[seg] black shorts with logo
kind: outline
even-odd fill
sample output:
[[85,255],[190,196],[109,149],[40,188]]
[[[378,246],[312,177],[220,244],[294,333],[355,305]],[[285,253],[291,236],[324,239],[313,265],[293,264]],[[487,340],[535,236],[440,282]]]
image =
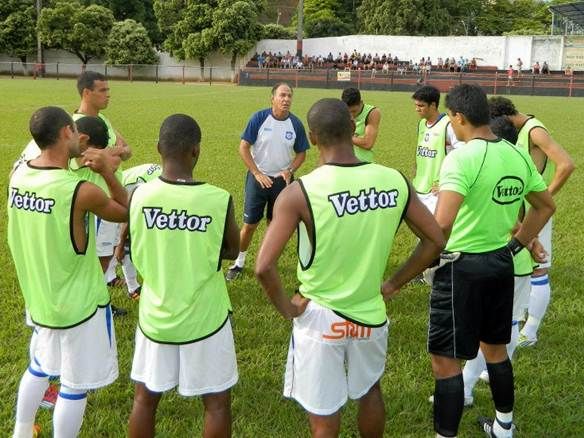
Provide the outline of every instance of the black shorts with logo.
[[428,337],[428,351],[433,354],[461,359],[472,359],[476,357],[480,341],[490,344],[506,344],[510,341],[514,290],[514,275],[512,254],[507,246],[490,252],[474,254],[463,252],[456,261],[446,264],[435,272],[430,300],[430,317]]
[[272,219],[273,209],[276,199],[280,193],[287,185],[283,177],[269,177],[272,181],[272,186],[268,188],[263,188],[253,175],[248,171],[246,175],[244,201],[244,214],[243,221],[247,224],[258,224],[264,215],[264,211],[267,206],[266,216],[268,221]]

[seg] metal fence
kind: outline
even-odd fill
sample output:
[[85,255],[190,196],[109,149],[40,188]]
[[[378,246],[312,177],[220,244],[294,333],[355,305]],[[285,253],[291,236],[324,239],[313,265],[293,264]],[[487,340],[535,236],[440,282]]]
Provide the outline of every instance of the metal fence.
[[471,83],[481,86],[488,94],[563,96],[571,97],[576,96],[584,97],[584,75],[580,74],[567,76],[559,72],[551,74],[539,75],[524,72],[520,75],[515,74],[510,80],[506,72],[492,71],[456,73],[433,71],[429,74],[423,75],[410,72],[400,73],[393,71],[385,73],[362,70],[345,71],[341,70],[325,69],[304,70],[300,69],[268,69],[246,68],[239,71],[238,80],[239,85],[260,86],[272,86],[276,83],[284,81],[295,87],[342,89],[349,87],[354,87],[365,90],[404,91],[413,91],[423,84],[429,84],[437,87],[441,92],[446,92],[456,85],[463,83]]
[[99,64],[51,63],[38,64],[34,63],[23,63],[16,61],[12,62],[0,62],[0,75],[10,76],[11,78],[22,77],[38,78],[45,77],[58,79],[76,77],[85,70],[90,70],[102,73],[108,78],[113,79],[133,81],[173,81],[185,83],[190,82],[235,82],[237,78],[237,72],[228,67],[207,67],[203,68],[183,65],[140,65],[136,64],[122,65]]

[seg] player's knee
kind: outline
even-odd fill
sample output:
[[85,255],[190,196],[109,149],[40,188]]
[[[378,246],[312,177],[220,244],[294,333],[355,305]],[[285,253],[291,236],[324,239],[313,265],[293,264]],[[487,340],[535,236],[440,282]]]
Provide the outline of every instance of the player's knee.
[[230,390],[217,393],[203,395],[203,401],[205,409],[207,412],[215,414],[222,414],[229,413],[231,409],[231,403]]
[[340,432],[340,416],[338,410],[335,414],[329,415],[324,416],[312,414],[309,415],[310,422],[311,434],[313,438],[329,438],[338,437]]
[[432,354],[431,357],[431,361],[433,373],[436,379],[443,379],[452,377],[457,375],[461,373],[460,363],[458,359]]
[[156,407],[160,399],[162,394],[154,392],[148,390],[144,384],[140,383],[136,384],[134,402],[146,407],[152,408]]

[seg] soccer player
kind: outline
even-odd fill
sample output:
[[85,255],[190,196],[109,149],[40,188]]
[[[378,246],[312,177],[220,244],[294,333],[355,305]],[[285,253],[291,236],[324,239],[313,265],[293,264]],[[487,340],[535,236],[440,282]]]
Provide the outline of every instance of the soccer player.
[[[137,278],[137,273],[129,254],[129,249],[128,228],[127,223],[120,224],[120,236],[118,244],[115,249],[113,259],[110,263],[110,267],[115,270],[117,263],[121,264],[129,298],[133,300],[138,300],[142,289]],[[149,163],[132,167],[123,171],[123,184],[129,194],[139,185],[150,181],[159,177],[162,172],[161,166],[157,164]]]
[[18,396],[14,437],[32,437],[34,421],[38,407],[48,386],[48,375],[60,375],[61,385],[53,416],[54,435],[58,437],[76,437],[80,429],[86,404],[87,391],[105,386],[113,382],[118,376],[116,343],[109,302],[110,298],[96,257],[93,221],[86,219],[91,212],[112,221],[125,221],[127,217],[127,194],[113,175],[120,159],[104,151],[89,148],[84,154],[84,164],[102,175],[111,193],[110,198],[97,186],[81,180],[68,170],[69,158],[80,155],[78,132],[70,115],[58,107],[44,107],[33,113],[30,122],[30,131],[41,152],[39,157],[23,164],[14,171],[9,184],[8,211],[8,241],[26,307],[35,326],[35,333],[31,342],[31,363],[21,379]]
[[438,89],[432,86],[423,86],[412,95],[416,111],[420,117],[418,128],[415,174],[412,183],[420,199],[429,210],[434,213],[437,201],[439,173],[443,161],[447,154],[456,147],[458,141],[447,115],[439,111],[440,93]]
[[249,245],[267,206],[266,217],[269,224],[271,220],[275,201],[279,194],[293,179],[294,174],[304,162],[309,145],[302,122],[290,111],[293,94],[292,89],[287,83],[278,83],[272,89],[271,107],[254,113],[248,123],[241,137],[239,153],[248,171],[246,175],[243,223],[240,235],[240,251],[237,258],[226,274],[226,279],[230,281],[238,278],[243,269]]
[[[495,420],[480,417],[479,422],[484,431],[496,437],[511,437],[514,399],[513,372],[505,345],[510,342],[514,286],[513,257],[524,247],[529,247],[539,231],[554,212],[555,206],[544,182],[526,151],[498,138],[489,128],[489,106],[484,91],[478,86],[464,84],[454,88],[446,97],[446,108],[457,138],[467,144],[447,155],[440,173],[440,191],[435,217],[448,241],[432,283],[428,345],[435,380],[434,401],[434,429],[439,437],[453,437],[457,435],[464,402],[464,386],[459,360],[469,360],[475,358],[480,347],[486,359],[492,394],[496,410]],[[524,198],[532,205],[519,229],[509,242],[509,236],[516,223],[521,205]]]
[[355,129],[352,139],[355,150],[355,154],[359,160],[366,162],[374,162],[375,158],[373,150],[378,134],[381,120],[381,114],[380,110],[372,105],[366,104],[363,101],[359,90],[355,88],[346,88],[343,92],[341,97],[342,101],[346,103],[349,108],[350,113],[355,123]]
[[[523,114],[517,111],[512,101],[503,97],[492,97],[489,102],[491,117],[504,116],[510,120],[518,131],[517,146],[528,151],[537,169],[541,173],[551,195],[555,196],[566,182],[575,168],[573,161],[568,153],[552,137],[545,126],[532,115]],[[551,291],[548,273],[551,266],[552,254],[552,220],[550,220],[540,233],[539,238],[547,254],[547,262],[539,264],[533,274],[531,283],[532,287],[527,320],[521,331],[519,342],[519,346],[531,346],[537,342],[537,333],[550,301]]]
[[[293,320],[293,329],[286,368],[284,395],[298,401],[307,412],[313,437],[338,436],[340,427],[340,410],[349,397],[359,401],[358,425],[362,436],[382,437],[385,423],[385,409],[379,382],[385,369],[388,333],[388,323],[382,291],[397,289],[423,270],[438,254],[444,244],[442,233],[430,213],[413,193],[409,183],[398,171],[377,164],[362,162],[355,156],[352,141],[354,127],[347,106],[338,99],[323,99],[314,104],[308,114],[310,141],[318,147],[323,165],[285,189],[276,202],[273,222],[268,229],[256,260],[256,275],[274,306],[286,319]],[[421,240],[414,252],[392,279],[382,283],[395,232],[403,218]],[[299,292],[289,299],[284,292],[277,267],[277,262],[286,244],[297,228],[299,233],[298,268]]]
[[193,179],[193,171],[200,154],[201,131],[196,121],[186,115],[176,114],[166,118],[160,129],[158,150],[162,158],[163,173],[159,178],[138,186],[132,194],[129,217],[132,260],[144,281],[139,303],[139,316],[131,378],[136,382],[134,403],[129,425],[129,437],[149,438],[154,436],[156,410],[162,394],[178,386],[178,392],[184,396],[202,396],[205,410],[203,437],[228,437],[231,432],[231,413],[230,388],[239,380],[230,318],[231,306],[221,266],[222,258],[236,258],[239,242],[239,230],[236,223],[231,195],[220,188]]
[[[530,277],[533,272],[533,264],[530,252],[525,248],[513,257],[514,269],[514,286],[513,307],[511,331],[511,339],[507,346],[507,353],[511,361],[518,343],[519,333],[519,322],[522,318],[528,305],[531,290]],[[464,406],[471,406],[474,401],[473,393],[474,387],[479,378],[488,381],[485,358],[480,349],[476,358],[466,361],[463,371],[464,389]],[[512,144],[517,142],[517,131],[512,122],[503,116],[491,119],[490,125],[494,134]],[[545,253],[538,241],[533,252],[539,263],[545,261]],[[520,211],[520,219],[523,219],[525,212],[525,205]]]

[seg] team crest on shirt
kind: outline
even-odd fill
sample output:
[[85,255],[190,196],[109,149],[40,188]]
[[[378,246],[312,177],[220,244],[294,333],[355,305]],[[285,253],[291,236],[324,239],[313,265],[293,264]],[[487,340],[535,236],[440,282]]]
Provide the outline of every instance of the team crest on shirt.
[[524,183],[520,178],[513,176],[506,176],[501,178],[494,188],[492,195],[492,199],[495,203],[503,205],[512,204],[523,199],[524,189]]
[[286,131],[285,134],[285,139],[288,140],[292,140],[293,138],[293,132],[291,131]]

